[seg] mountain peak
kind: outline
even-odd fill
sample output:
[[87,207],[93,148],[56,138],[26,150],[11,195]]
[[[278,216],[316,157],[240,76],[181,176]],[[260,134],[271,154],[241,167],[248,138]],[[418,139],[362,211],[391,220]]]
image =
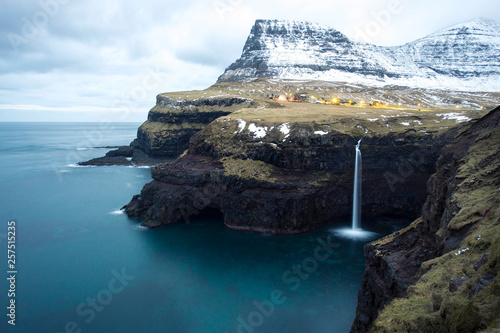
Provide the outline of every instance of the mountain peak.
[[307,28],[319,30],[333,30],[333,29],[325,25],[313,22],[307,21],[291,20],[269,19],[256,19],[254,26],[257,25],[276,28],[284,27],[289,28],[307,29]]
[[[347,41],[347,37],[336,30],[323,25],[306,21],[280,20],[268,20],[258,19],[252,28],[244,48],[243,53],[252,51],[288,47],[293,47],[290,44],[286,45],[289,41],[308,40],[310,41],[314,39],[320,43],[325,37],[327,41],[333,39]],[[297,47],[297,42],[293,44]]]
[[477,18],[468,22],[462,24],[463,26],[480,27],[493,27],[498,29],[500,26],[500,25],[497,21],[489,19],[482,17],[478,17],[480,18]]
[[373,86],[395,85],[450,90],[475,91],[500,91],[500,31],[495,21],[480,18],[475,20],[442,30],[411,43],[397,47],[385,47],[351,41],[339,31],[320,24],[303,21],[269,20],[257,20],[252,28],[240,58],[228,67],[217,82],[230,82],[266,78],[316,80],[355,83],[360,83]]
[[461,23],[441,30],[427,36],[423,39],[439,36],[455,34],[470,35],[477,35],[496,36],[500,35],[500,24],[493,20],[488,19],[480,17],[470,21]]

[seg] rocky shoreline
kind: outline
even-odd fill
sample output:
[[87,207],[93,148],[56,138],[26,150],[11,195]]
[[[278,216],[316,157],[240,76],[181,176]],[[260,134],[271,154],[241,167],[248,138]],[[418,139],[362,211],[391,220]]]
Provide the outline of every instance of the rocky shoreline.
[[114,166],[112,165],[121,166],[151,166],[175,160],[174,158],[162,157],[155,158],[148,155],[141,149],[136,146],[134,141],[129,146],[111,147],[102,147],[105,148],[114,148],[114,150],[109,151],[105,156],[78,163],[81,166]]

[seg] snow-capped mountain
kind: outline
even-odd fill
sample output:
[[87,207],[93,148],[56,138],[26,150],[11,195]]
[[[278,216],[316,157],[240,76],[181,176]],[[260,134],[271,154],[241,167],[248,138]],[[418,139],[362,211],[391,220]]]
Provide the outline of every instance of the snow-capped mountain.
[[262,78],[298,79],[358,83],[374,86],[397,85],[413,87],[465,91],[500,91],[500,25],[493,21],[482,19],[477,19],[470,22],[454,26],[401,46],[387,47],[353,41],[338,31],[319,24],[297,21],[265,20],[257,20],[245,44],[241,58],[228,67],[217,82],[228,82]]

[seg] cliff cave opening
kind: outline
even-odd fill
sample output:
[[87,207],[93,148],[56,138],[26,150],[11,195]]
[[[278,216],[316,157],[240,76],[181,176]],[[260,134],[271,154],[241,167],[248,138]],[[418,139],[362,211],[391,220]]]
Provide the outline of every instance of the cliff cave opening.
[[223,215],[219,208],[213,207],[206,207],[193,217],[194,220],[205,220],[209,219],[211,221],[223,221]]

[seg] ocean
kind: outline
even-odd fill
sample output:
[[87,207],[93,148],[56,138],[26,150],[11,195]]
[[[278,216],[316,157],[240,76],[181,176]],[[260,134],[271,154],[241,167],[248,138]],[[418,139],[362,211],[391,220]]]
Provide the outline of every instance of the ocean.
[[[135,138],[139,123],[100,124],[96,123],[0,123],[0,172],[1,184],[0,237],[2,280],[0,292],[0,332],[93,333],[129,332],[220,333],[228,332],[317,333],[348,332],[354,317],[364,266],[363,247],[365,243],[391,231],[380,229],[362,239],[341,238],[335,229],[349,225],[349,221],[340,220],[309,233],[297,235],[275,236],[229,230],[218,218],[197,218],[190,221],[150,230],[140,227],[140,221],[130,220],[120,209],[151,180],[150,168],[117,166],[101,167],[78,167],[75,163],[104,155],[110,149],[95,149],[104,146],[127,145]],[[7,265],[8,225],[10,221],[15,221],[15,297],[11,297],[10,270]],[[9,308],[11,299],[15,299],[15,326],[9,324]]]

